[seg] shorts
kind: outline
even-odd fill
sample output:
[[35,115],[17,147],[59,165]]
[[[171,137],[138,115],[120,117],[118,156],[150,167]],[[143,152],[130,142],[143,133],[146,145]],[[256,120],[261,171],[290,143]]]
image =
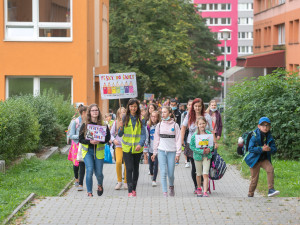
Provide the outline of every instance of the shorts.
[[195,159],[195,163],[196,171],[197,176],[200,176],[204,174],[208,175],[209,174],[210,164],[211,159],[206,158],[208,157],[203,157],[203,160],[201,161],[196,161]]

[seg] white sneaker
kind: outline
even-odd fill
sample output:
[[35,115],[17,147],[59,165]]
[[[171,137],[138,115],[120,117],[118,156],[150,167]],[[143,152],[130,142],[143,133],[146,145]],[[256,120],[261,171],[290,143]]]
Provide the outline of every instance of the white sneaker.
[[124,183],[123,187],[126,191],[128,188],[128,187],[127,183]]
[[118,182],[116,186],[115,185],[115,190],[120,190],[122,186],[122,182]]
[[190,163],[188,161],[185,165],[185,168],[189,168],[190,167]]
[[149,170],[148,175],[151,175],[150,171]]
[[152,181],[152,187],[156,187],[157,185],[156,181]]

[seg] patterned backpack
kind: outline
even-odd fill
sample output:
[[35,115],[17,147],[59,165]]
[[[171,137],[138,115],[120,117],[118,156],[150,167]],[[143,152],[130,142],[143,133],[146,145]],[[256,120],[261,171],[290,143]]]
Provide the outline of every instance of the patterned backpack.
[[212,180],[218,180],[222,178],[226,171],[227,167],[225,162],[221,156],[216,152],[212,155],[211,164],[209,172],[209,178]]

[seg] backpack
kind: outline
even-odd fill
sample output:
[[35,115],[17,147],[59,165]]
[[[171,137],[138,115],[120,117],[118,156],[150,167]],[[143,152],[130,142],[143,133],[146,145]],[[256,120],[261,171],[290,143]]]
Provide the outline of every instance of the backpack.
[[79,117],[76,118],[75,116],[71,121],[68,127],[68,130],[66,132],[66,138],[67,144],[70,144],[70,134],[72,123],[74,120],[76,123],[76,130],[80,124]]
[[237,149],[237,154],[240,155],[244,155],[248,152],[249,142],[251,138],[253,135],[256,136],[256,133],[253,131],[248,131],[244,133],[243,133],[242,137],[241,135],[243,145],[239,144],[238,148]]
[[209,172],[209,178],[212,180],[218,180],[222,178],[226,171],[227,167],[225,162],[221,156],[216,152],[212,155],[211,164]]

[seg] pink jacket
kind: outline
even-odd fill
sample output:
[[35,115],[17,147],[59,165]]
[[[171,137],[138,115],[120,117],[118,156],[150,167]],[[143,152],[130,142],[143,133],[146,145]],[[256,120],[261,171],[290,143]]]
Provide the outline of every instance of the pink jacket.
[[[180,156],[181,152],[181,135],[179,125],[172,119],[168,121],[163,121],[159,123],[156,127],[154,137],[153,154],[157,155],[158,151],[158,149],[163,151],[176,152],[176,156]],[[160,136],[162,135],[173,135],[176,137],[172,138],[164,138]]]

